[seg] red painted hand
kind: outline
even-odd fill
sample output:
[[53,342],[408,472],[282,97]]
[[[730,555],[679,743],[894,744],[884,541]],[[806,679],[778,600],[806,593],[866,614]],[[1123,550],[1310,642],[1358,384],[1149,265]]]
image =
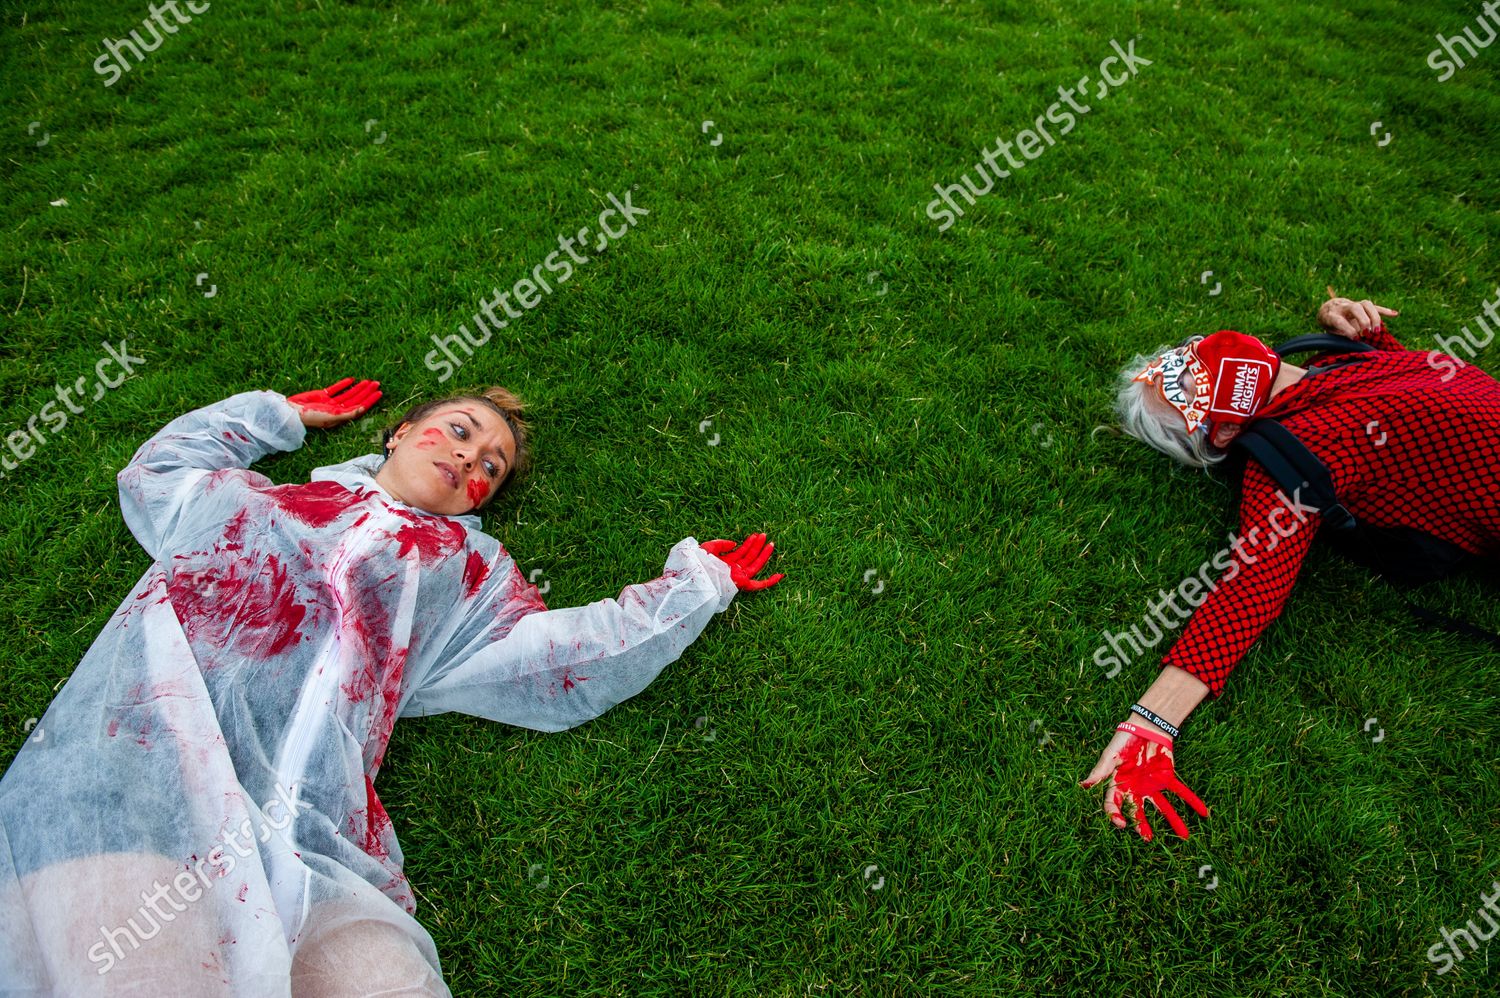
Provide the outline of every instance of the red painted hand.
[[1189,837],[1187,827],[1163,794],[1169,790],[1186,802],[1202,817],[1207,817],[1209,812],[1199,797],[1183,784],[1175,774],[1171,738],[1147,726],[1126,722],[1117,727],[1117,732],[1094,769],[1079,786],[1091,787],[1106,775],[1110,777],[1103,808],[1117,827],[1126,828],[1128,823],[1121,806],[1127,803],[1133,807],[1137,832],[1147,841],[1152,840],[1154,833],[1145,816],[1145,804],[1148,800],[1165,816],[1173,831],[1185,840]]
[[751,534],[740,546],[729,540],[712,540],[701,545],[703,550],[718,557],[730,567],[733,581],[740,591],[755,591],[767,588],[777,583],[784,577],[783,573],[777,573],[763,580],[757,580],[753,577],[763,568],[774,550],[774,543],[768,543],[764,533]]
[[361,381],[356,384],[352,378],[345,378],[324,389],[316,389],[289,396],[288,401],[296,407],[304,426],[326,428],[339,425],[361,415],[379,401],[382,395],[379,389],[380,383],[375,381]]

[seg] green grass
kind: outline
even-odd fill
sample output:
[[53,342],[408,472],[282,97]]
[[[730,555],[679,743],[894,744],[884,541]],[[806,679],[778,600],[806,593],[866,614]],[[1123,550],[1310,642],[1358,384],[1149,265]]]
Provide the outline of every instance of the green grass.
[[[534,474],[485,517],[524,569],[546,572],[551,606],[585,604],[655,575],[674,540],[770,532],[785,583],[736,604],[642,695],[577,730],[548,736],[455,716],[400,723],[380,781],[447,976],[458,995],[1470,995],[1494,988],[1495,949],[1437,977],[1426,948],[1471,915],[1500,865],[1500,669],[1480,645],[1415,629],[1388,589],[1318,552],[1281,620],[1183,734],[1178,771],[1215,811],[1185,842],[1120,833],[1077,783],[1156,668],[1142,659],[1110,680],[1089,660],[1105,629],[1121,630],[1219,547],[1234,521],[1230,488],[1106,433],[1112,372],[1133,351],[1228,326],[1274,340],[1310,329],[1325,284],[1402,310],[1391,329],[1412,347],[1455,334],[1495,292],[1500,221],[1500,45],[1440,84],[1425,61],[1435,35],[1473,26],[1480,5],[1357,1],[1349,11],[1293,3],[587,4],[215,3],[109,89],[91,67],[105,38],[137,28],[148,3],[30,6],[3,0],[4,232],[0,245],[0,433],[16,428],[123,336],[149,363],[5,478],[0,494],[0,764],[150,562],[120,520],[114,475],[143,440],[178,413],[254,387],[290,392],[350,375],[383,379],[388,398],[377,416],[261,466],[284,483],[375,448],[374,433],[408,404],[456,385],[505,384],[528,399],[537,424]],[[496,285],[509,286],[630,187],[649,217],[440,386],[421,358]],[[942,234],[923,213],[934,183],[956,183],[997,135],[1012,136],[1133,36],[1150,65]],[[1433,588],[1423,600],[1500,628],[1494,586],[1465,578]]]

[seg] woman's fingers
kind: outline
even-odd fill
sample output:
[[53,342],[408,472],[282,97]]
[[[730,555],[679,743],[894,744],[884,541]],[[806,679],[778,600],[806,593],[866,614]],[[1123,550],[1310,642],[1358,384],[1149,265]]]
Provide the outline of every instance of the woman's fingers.
[[717,539],[701,544],[702,549],[718,557],[730,566],[733,580],[740,591],[759,591],[776,584],[785,576],[780,572],[765,580],[757,580],[753,577],[763,569],[774,551],[774,544],[768,543],[766,533],[760,532],[749,535],[738,547],[732,541]]
[[329,386],[324,390],[331,395],[354,382],[354,378],[344,378]]
[[739,555],[739,561],[743,564],[747,564],[757,556],[767,541],[767,534],[762,532],[750,535],[742,546]]
[[1104,806],[1106,814],[1115,826],[1122,829],[1128,827],[1128,822],[1122,808],[1128,799],[1126,794],[1115,786],[1112,780],[1106,796]]
[[1209,817],[1209,812],[1203,801],[1174,775],[1166,784],[1166,788],[1170,790],[1187,803],[1202,817]]
[[1173,831],[1181,838],[1188,839],[1189,833],[1186,824],[1171,805],[1163,793],[1158,792],[1147,798],[1166,818]]
[[351,390],[340,401],[355,410],[364,410],[374,405],[382,396],[380,389],[380,381],[365,381]]
[[1376,305],[1376,308],[1381,314],[1391,316],[1399,316],[1399,311],[1381,306]]
[[761,549],[758,556],[753,560],[745,560],[745,574],[754,578],[765,565],[774,551],[774,543],[767,542]]
[[1341,306],[1335,306],[1326,313],[1326,324],[1336,334],[1351,338],[1355,336],[1357,330],[1345,319]]
[[1370,331],[1376,329],[1382,324],[1378,313],[1374,304],[1371,300],[1367,299],[1360,302],[1358,306],[1362,313],[1366,323],[1365,327],[1365,331]]
[[1152,841],[1154,837],[1154,832],[1146,816],[1146,808],[1143,801],[1131,797],[1131,801],[1134,805],[1134,815],[1136,822],[1136,830],[1146,842]]

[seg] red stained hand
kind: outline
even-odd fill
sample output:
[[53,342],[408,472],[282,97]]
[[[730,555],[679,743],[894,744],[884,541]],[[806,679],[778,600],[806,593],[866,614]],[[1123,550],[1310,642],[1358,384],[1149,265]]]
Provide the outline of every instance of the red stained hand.
[[1180,781],[1175,773],[1171,738],[1153,731],[1144,736],[1137,732],[1143,729],[1127,721],[1122,724],[1092,772],[1079,785],[1088,788],[1106,776],[1110,777],[1103,808],[1117,827],[1126,828],[1128,823],[1121,806],[1128,803],[1132,807],[1138,833],[1147,841],[1153,840],[1154,833],[1146,818],[1144,805],[1148,801],[1163,814],[1174,832],[1185,840],[1189,837],[1187,826],[1165,797],[1165,791],[1171,791],[1193,808],[1201,817],[1208,817],[1208,811],[1201,799]]
[[359,416],[377,403],[382,396],[377,381],[361,381],[356,384],[353,378],[345,378],[326,388],[306,391],[288,397],[288,401],[295,406],[305,426],[326,428],[339,425]]
[[763,580],[757,580],[753,577],[763,568],[774,550],[774,543],[768,543],[764,533],[751,534],[742,544],[737,545],[731,540],[712,540],[701,545],[703,550],[718,557],[730,567],[733,581],[740,591],[758,591],[774,585],[784,577],[784,573],[777,573]]

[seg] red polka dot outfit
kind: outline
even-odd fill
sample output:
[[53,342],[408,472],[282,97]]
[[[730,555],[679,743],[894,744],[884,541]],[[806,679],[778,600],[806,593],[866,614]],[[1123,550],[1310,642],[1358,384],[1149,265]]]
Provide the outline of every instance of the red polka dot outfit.
[[[1277,419],[1328,466],[1338,497],[1359,521],[1375,526],[1403,526],[1421,529],[1477,555],[1500,558],[1500,383],[1479,368],[1435,352],[1407,350],[1383,327],[1362,337],[1378,350],[1361,354],[1366,359],[1328,368],[1327,356],[1316,358],[1308,376],[1283,390],[1257,414]],[[1278,487],[1257,461],[1246,461],[1240,509],[1239,544],[1215,588],[1193,614],[1182,635],[1163,658],[1163,664],[1180,667],[1209,685],[1212,697],[1220,697],[1229,674],[1269,624],[1280,614],[1321,521],[1316,513],[1304,513],[1304,523],[1277,497]]]

